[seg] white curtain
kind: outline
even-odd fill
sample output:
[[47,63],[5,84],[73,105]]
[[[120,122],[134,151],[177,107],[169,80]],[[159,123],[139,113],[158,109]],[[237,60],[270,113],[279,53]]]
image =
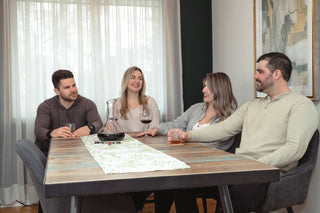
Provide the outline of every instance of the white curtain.
[[1,150],[0,163],[0,179],[1,183],[0,194],[1,205],[7,205],[13,203],[17,200],[24,203],[33,203],[37,201],[32,184],[23,169],[23,165],[15,153],[15,142],[23,137],[34,141],[34,122],[38,105],[46,99],[54,95],[51,79],[52,73],[58,69],[70,69],[74,74],[80,94],[94,101],[97,105],[101,117],[105,121],[105,100],[119,96],[122,76],[125,70],[131,66],[139,66],[145,74],[147,86],[147,94],[155,98],[159,106],[162,121],[170,120],[181,114],[183,109],[182,96],[182,80],[180,42],[179,0],[1,0],[0,5],[0,54],[1,74],[0,83],[1,87],[0,96],[1,105],[0,112],[0,145]]

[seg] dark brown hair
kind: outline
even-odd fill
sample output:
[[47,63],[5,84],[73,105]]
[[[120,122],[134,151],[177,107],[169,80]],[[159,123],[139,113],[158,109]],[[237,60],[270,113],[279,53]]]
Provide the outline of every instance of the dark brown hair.
[[292,70],[292,65],[291,61],[285,54],[278,52],[270,52],[259,57],[257,61],[256,60],[257,63],[263,60],[269,61],[268,62],[266,66],[272,74],[275,70],[279,69],[281,71],[283,79],[288,82],[290,78]]
[[63,70],[62,69],[55,71],[52,75],[52,82],[54,86],[54,88],[59,89],[60,81],[61,80],[63,79],[74,78],[74,76],[72,72],[68,70]]

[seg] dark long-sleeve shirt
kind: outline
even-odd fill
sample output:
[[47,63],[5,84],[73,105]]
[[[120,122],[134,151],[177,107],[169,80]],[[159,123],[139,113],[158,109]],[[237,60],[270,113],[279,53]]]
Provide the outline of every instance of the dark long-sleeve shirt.
[[60,104],[59,97],[55,96],[51,98],[46,100],[38,106],[37,115],[35,122],[35,130],[36,142],[42,151],[49,148],[50,139],[47,135],[49,131],[63,126],[67,123],[75,123],[77,129],[88,124],[94,125],[95,129],[95,133],[99,131],[103,124],[97,110],[97,108],[94,102],[82,96],[78,95],[78,97],[71,107],[67,109]]

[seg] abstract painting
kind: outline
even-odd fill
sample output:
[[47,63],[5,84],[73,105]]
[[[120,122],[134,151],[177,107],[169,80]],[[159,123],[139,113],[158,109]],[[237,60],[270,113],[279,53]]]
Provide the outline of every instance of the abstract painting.
[[[255,43],[255,57],[256,59],[264,53],[273,52],[281,52],[287,55],[292,61],[293,68],[289,84],[290,88],[294,91],[310,98],[314,97],[314,68],[313,64],[314,58],[314,38],[313,34],[314,24],[314,0],[254,0]],[[256,92],[256,97],[262,97],[266,94]]]

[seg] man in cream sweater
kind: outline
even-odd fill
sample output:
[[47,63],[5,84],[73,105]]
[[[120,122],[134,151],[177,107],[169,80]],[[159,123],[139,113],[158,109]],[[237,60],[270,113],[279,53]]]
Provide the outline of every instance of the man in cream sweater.
[[[297,166],[299,160],[303,155],[307,149],[308,143],[318,126],[318,115],[314,104],[307,98],[290,90],[288,83],[292,69],[291,61],[287,56],[281,53],[273,52],[261,56],[257,61],[257,68],[254,76],[257,91],[268,94],[264,98],[252,100],[243,105],[232,115],[227,119],[215,125],[200,129],[187,132],[182,132],[185,141],[219,141],[233,136],[242,131],[242,136],[240,147],[236,150],[236,154],[262,162],[279,168],[282,174]],[[239,212],[243,213],[252,211],[259,207],[264,201],[269,184],[265,183],[258,184],[236,185],[229,187],[231,199],[233,204],[234,212]],[[195,202],[189,202],[185,199],[192,199],[191,193],[178,193],[176,200],[176,204],[177,212],[197,212],[198,210]],[[210,196],[214,194],[211,188]],[[170,131],[167,138],[170,140]],[[215,196],[219,196],[217,192]]]

